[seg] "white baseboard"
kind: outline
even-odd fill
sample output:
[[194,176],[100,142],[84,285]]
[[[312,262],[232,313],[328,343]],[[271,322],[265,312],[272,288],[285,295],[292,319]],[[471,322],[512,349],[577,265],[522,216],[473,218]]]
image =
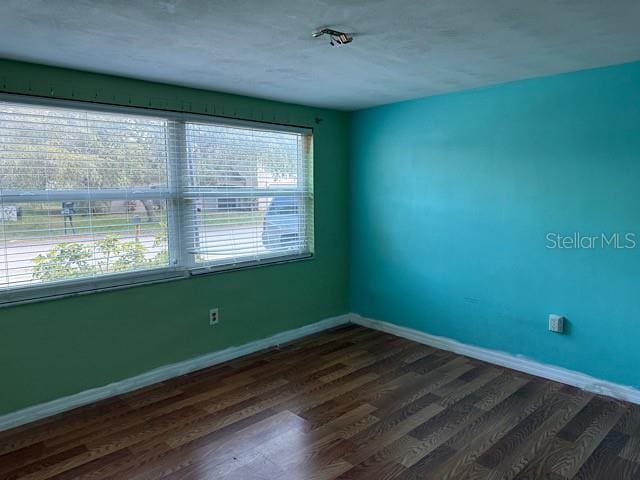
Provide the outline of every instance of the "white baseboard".
[[30,407],[14,412],[0,416],[0,431],[5,430],[75,408],[120,394],[129,392],[156,383],[231,360],[246,355],[282,344],[325,330],[350,322],[350,314],[330,318],[308,325],[276,334],[270,337],[254,341],[240,346],[236,346],[180,362],[160,367],[130,378]]
[[544,364],[525,357],[466,344],[444,337],[432,335],[416,330],[377,320],[369,319],[356,314],[346,314],[321,321],[239,346],[232,347],[181,362],[161,367],[130,378],[0,416],[0,431],[12,428],[88,404],[221,363],[350,322],[424,344],[523,372],[574,386],[592,392],[635,403],[640,404],[640,390],[634,388],[595,378],[586,374],[551,365]]
[[449,351],[551,380],[574,386],[587,391],[635,403],[640,405],[640,390],[629,386],[622,385],[596,378],[586,374],[556,366],[544,364],[525,357],[466,344],[444,337],[432,335],[413,329],[382,321],[366,318],[356,314],[351,314],[351,322],[366,327],[418,342],[436,348]]

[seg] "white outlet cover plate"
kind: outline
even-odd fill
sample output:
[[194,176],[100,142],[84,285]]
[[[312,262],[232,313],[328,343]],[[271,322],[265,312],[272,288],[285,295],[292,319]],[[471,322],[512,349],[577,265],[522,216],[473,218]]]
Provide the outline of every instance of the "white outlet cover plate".
[[214,325],[219,323],[219,308],[209,309],[209,325]]
[[555,314],[549,314],[549,330],[553,332],[559,333],[563,333],[564,329],[564,321],[565,317]]

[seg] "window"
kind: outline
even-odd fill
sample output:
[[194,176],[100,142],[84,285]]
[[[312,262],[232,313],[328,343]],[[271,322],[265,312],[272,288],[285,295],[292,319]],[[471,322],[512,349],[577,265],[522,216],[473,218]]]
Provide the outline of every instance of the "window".
[[40,104],[9,99],[0,101],[0,303],[36,297],[90,290],[148,280],[163,279],[216,270],[310,256],[313,248],[312,135],[308,129],[219,120],[211,117],[119,108],[97,108],[65,103]]
[[312,233],[311,216],[304,213],[312,211],[309,162],[311,147],[311,136],[279,131],[251,129],[205,123],[185,122],[184,127],[186,154],[183,160],[183,172],[182,204],[190,207],[183,217],[186,249],[196,267],[241,262],[246,258],[257,259],[308,252]]

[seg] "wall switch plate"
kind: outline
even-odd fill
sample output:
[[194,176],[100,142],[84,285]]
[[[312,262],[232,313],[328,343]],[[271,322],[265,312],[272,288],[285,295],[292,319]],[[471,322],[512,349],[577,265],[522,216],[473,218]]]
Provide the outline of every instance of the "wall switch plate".
[[209,310],[209,325],[211,326],[215,325],[219,323],[219,312],[218,308],[213,308]]
[[560,315],[554,314],[549,314],[549,325],[548,327],[550,331],[558,333],[564,333],[564,327],[565,317]]

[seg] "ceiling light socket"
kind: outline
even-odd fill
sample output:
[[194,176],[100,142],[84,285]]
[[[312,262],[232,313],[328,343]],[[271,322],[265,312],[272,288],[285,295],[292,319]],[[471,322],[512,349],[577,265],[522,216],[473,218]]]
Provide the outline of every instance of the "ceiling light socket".
[[339,46],[347,44],[353,42],[353,35],[349,33],[343,32],[329,28],[324,27],[311,33],[314,38],[319,38],[325,36],[325,35],[329,36],[331,46]]

